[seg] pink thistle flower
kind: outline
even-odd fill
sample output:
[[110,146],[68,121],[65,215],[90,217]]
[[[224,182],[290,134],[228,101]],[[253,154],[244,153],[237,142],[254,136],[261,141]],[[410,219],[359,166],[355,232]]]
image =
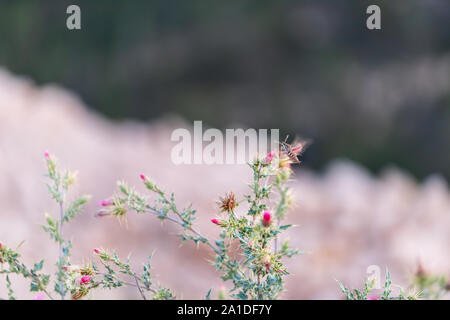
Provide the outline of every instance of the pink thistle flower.
[[0,250],[2,247],[3,246],[1,242],[0,243]]
[[46,150],[44,153],[44,157],[47,159],[51,158],[50,157],[50,155],[49,151]]
[[276,152],[274,151],[272,151],[268,154],[267,155],[265,159],[265,162],[268,164],[270,164],[274,158],[276,154]]
[[212,221],[211,222],[215,224],[220,226],[221,225],[221,221],[215,218],[210,220]]
[[379,300],[380,296],[379,298],[379,295],[375,294],[369,294],[367,297],[368,300]]
[[44,300],[44,294],[42,293],[37,293],[33,299],[31,300]]
[[92,251],[96,254],[100,254],[100,250],[96,248]]
[[86,275],[80,278],[80,283],[81,285],[85,285],[89,283],[91,281],[91,277],[88,275]]
[[103,207],[110,206],[113,204],[113,200],[111,199],[106,199],[99,201],[98,205]]
[[144,174],[140,174],[141,181],[142,179],[144,182],[148,179],[147,178]]
[[262,224],[267,227],[268,226],[271,224],[271,215],[269,211],[265,211],[263,214]]

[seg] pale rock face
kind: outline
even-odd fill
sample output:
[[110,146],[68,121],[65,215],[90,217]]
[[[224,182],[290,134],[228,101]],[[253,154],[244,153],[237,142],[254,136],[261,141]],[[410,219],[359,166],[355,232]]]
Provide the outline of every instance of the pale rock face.
[[[170,158],[171,147],[170,136],[173,129],[190,125],[179,120],[163,120],[150,124],[131,122],[113,123],[88,110],[75,95],[58,87],[36,87],[30,81],[13,76],[6,71],[0,71],[0,241],[12,247],[26,240],[20,250],[28,263],[35,262],[42,257],[46,257],[46,264],[56,258],[57,248],[40,229],[45,212],[56,215],[57,207],[48,197],[45,185],[43,152],[47,150],[56,155],[63,166],[79,171],[79,180],[74,194],[91,194],[94,198],[85,213],[64,231],[74,242],[72,262],[78,264],[91,260],[93,248],[100,247],[116,250],[124,258],[131,252],[135,268],[139,268],[148,255],[154,252],[154,274],[159,282],[174,289],[179,297],[201,299],[210,288],[218,290],[221,284],[217,273],[207,260],[213,256],[209,248],[188,244],[180,247],[178,238],[174,237],[177,227],[169,224],[163,225],[153,217],[129,215],[128,226],[121,225],[114,219],[94,217],[96,202],[109,196],[115,191],[116,181],[122,179],[142,190],[139,174],[144,173],[166,190],[174,191],[181,206],[191,203],[198,211],[198,227],[206,236],[217,236],[219,229],[210,223],[210,219],[218,214],[216,202],[219,196],[232,189],[240,199],[248,192],[246,185],[250,178],[250,170],[244,165],[178,165],[172,165]],[[287,234],[294,245],[307,253],[288,262],[289,270],[292,274],[287,280],[287,292],[281,297],[291,299],[339,298],[340,293],[334,279],[338,279],[350,286],[361,286],[369,265],[378,265],[383,269],[389,266],[395,283],[405,285],[408,274],[414,271],[419,258],[430,271],[447,273],[450,268],[450,197],[447,182],[439,176],[432,176],[420,185],[399,169],[389,169],[377,178],[356,164],[343,160],[331,163],[326,173],[316,174],[305,170],[297,172],[292,184],[296,202],[288,217],[288,222],[298,225]],[[114,291],[97,291],[93,298],[139,298],[134,288]],[[19,281],[16,288],[24,297],[33,298],[26,292],[28,285],[23,281]],[[4,286],[0,286],[0,295],[5,296]]]

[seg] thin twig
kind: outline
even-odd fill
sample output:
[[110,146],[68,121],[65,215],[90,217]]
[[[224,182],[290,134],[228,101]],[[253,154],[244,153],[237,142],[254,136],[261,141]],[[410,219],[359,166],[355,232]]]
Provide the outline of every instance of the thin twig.
[[134,278],[136,282],[136,285],[143,299],[143,300],[147,300],[139,284],[139,280],[137,276],[135,275],[133,275]]
[[[153,208],[149,206],[150,207],[148,207],[150,211],[147,211],[147,212],[162,218],[167,219],[170,221],[175,223],[183,227],[184,227],[183,222],[168,216]],[[206,240],[205,244],[206,244],[213,249],[216,254],[221,254],[221,252],[217,247],[212,244],[210,240],[205,237],[200,233],[196,230],[191,227],[191,226],[187,229],[192,232],[201,238]],[[233,270],[233,267],[228,263],[223,263],[231,270]],[[236,270],[242,275],[240,276],[246,277],[244,273],[240,269]]]

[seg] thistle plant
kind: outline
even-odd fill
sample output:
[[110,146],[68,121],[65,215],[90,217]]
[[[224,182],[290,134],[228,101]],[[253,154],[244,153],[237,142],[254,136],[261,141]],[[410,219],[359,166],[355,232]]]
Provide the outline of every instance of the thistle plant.
[[438,275],[427,272],[423,267],[421,263],[419,263],[418,268],[416,272],[413,276],[411,280],[410,288],[419,291],[419,297],[423,299],[429,299],[434,300],[441,299],[442,297],[450,292],[450,281],[443,275]]
[[366,280],[362,289],[354,289],[352,290],[344,286],[341,282],[337,281],[340,288],[342,292],[345,296],[346,300],[415,300],[420,296],[417,294],[406,294],[400,287],[398,295],[393,295],[392,283],[389,271],[386,269],[385,281],[382,290],[382,294],[377,294],[372,291],[375,289],[375,279],[370,279]]
[[68,170],[64,171],[59,170],[56,159],[46,151],[45,156],[47,168],[47,176],[49,180],[47,187],[50,194],[57,204],[59,213],[57,218],[53,218],[50,214],[46,214],[46,225],[42,226],[43,230],[49,234],[50,238],[54,240],[58,245],[59,258],[56,264],[57,268],[57,280],[55,283],[55,290],[61,297],[64,300],[68,290],[68,279],[66,270],[70,265],[70,251],[72,247],[72,241],[64,239],[63,232],[63,228],[64,224],[68,223],[78,215],[82,211],[84,206],[89,200],[91,196],[81,196],[69,203],[66,198],[68,194],[69,188],[75,183],[77,174]]
[[[142,267],[142,273],[140,274],[133,271],[130,264],[130,260],[129,256],[125,262],[121,261],[116,253],[109,253],[108,251],[101,249],[94,249],[94,253],[98,258],[105,271],[101,271],[94,263],[92,269],[96,276],[100,276],[100,281],[94,285],[96,287],[100,285],[104,288],[117,288],[126,285],[137,288],[143,300],[147,300],[147,293],[151,294],[153,300],[170,300],[176,298],[170,289],[160,286],[154,286],[151,274],[151,264],[150,264],[152,256],[150,255],[146,263]],[[132,280],[125,280],[120,276],[124,276]]]
[[7,247],[4,244],[0,243],[0,274],[6,274],[6,284],[8,291],[8,298],[11,300],[15,300],[14,290],[9,276],[12,274],[18,275],[30,280],[30,292],[44,292],[48,298],[53,299],[52,295],[46,290],[51,276],[39,272],[43,269],[44,260],[34,264],[32,268],[27,267],[20,259],[21,257],[17,251]]
[[[130,212],[152,215],[161,220],[177,224],[181,228],[178,236],[182,242],[191,241],[196,244],[210,247],[214,255],[210,262],[220,272],[222,281],[232,283],[228,293],[223,285],[218,292],[218,299],[234,298],[239,299],[276,299],[283,292],[285,278],[289,273],[284,263],[286,259],[301,253],[290,247],[288,240],[281,241],[283,232],[293,225],[282,223],[293,201],[289,183],[293,173],[291,165],[299,162],[292,158],[301,150],[289,148],[289,155],[282,151],[274,151],[261,158],[256,158],[248,164],[252,172],[252,180],[249,185],[249,193],[240,197],[231,191],[218,199],[217,214],[211,218],[212,225],[220,229],[218,239],[210,239],[202,235],[195,225],[197,212],[190,206],[181,208],[176,204],[175,194],[166,192],[144,174],[139,177],[150,194],[141,194],[124,182],[118,182],[118,191],[114,196],[99,203],[98,217],[112,216],[124,221]],[[75,197],[72,201],[69,192],[76,179],[76,173],[66,170],[60,170],[56,159],[46,151],[45,156],[48,179],[47,188],[58,209],[56,215],[45,214],[46,224],[41,227],[58,246],[57,271],[54,276],[43,272],[44,259],[29,267],[23,262],[19,253],[20,243],[15,250],[0,242],[0,274],[4,275],[9,299],[16,299],[12,280],[14,276],[20,276],[30,281],[30,291],[38,293],[35,298],[64,299],[69,295],[73,300],[81,299],[100,289],[112,289],[128,286],[134,287],[142,299],[175,299],[174,292],[156,282],[151,275],[151,254],[138,271],[134,269],[128,256],[124,261],[113,251],[102,249],[94,249],[90,261],[82,265],[72,264],[70,260],[72,243],[64,234],[64,226],[81,214],[90,196]],[[408,289],[414,294],[407,294],[401,289],[394,292],[389,271],[387,271],[382,293],[376,293],[374,280],[366,280],[362,289],[350,289],[338,282],[347,300],[439,299],[450,290],[450,284],[444,276],[429,275],[420,266]],[[211,289],[204,298],[211,299]]]
[[411,280],[407,292],[398,285],[398,294],[394,296],[392,287],[393,287],[389,271],[387,270],[382,294],[378,294],[373,292],[375,288],[375,279],[370,279],[366,280],[362,289],[355,289],[351,290],[338,281],[337,282],[342,292],[347,300],[415,300],[419,299],[430,300],[435,300],[440,299],[450,292],[450,281],[448,281],[444,275],[436,275],[425,272],[421,264],[420,263],[418,269]]
[[[141,180],[154,197],[142,195],[124,182],[119,182],[117,195],[102,202],[102,208],[97,212],[97,216],[115,216],[122,220],[131,211],[141,214],[151,214],[163,221],[169,221],[180,226],[182,230],[178,235],[183,242],[192,241],[198,245],[203,244],[209,246],[215,254],[213,264],[222,274],[222,280],[231,282],[233,286],[229,293],[230,297],[241,299],[276,299],[284,288],[284,278],[289,274],[282,260],[297,255],[299,251],[290,247],[287,239],[278,246],[280,234],[293,225],[283,225],[282,222],[289,207],[292,203],[292,196],[288,185],[292,172],[290,167],[292,159],[280,152],[271,152],[267,157],[254,159],[249,165],[253,173],[253,180],[249,186],[252,194],[245,195],[241,201],[237,200],[234,193],[230,192],[220,199],[218,206],[218,216],[210,221],[221,229],[219,238],[213,241],[203,236],[194,226],[196,211],[190,206],[181,209],[177,206],[173,192],[169,194],[142,173],[140,176]],[[239,253],[232,252],[232,246],[239,243]],[[245,201],[246,205],[240,205]]]

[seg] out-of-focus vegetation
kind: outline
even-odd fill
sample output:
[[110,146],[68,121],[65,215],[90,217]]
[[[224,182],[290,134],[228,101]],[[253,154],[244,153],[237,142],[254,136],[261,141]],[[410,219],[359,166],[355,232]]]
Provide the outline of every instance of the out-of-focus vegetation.
[[[297,0],[287,1],[250,0],[234,1],[181,0],[141,1],[134,0],[122,1],[35,1],[15,0],[0,2],[0,37],[2,41],[0,64],[13,72],[31,77],[39,83],[57,83],[74,90],[92,107],[112,118],[132,117],[144,120],[153,119],[166,114],[178,114],[189,120],[199,119],[215,127],[243,126],[281,129],[285,132],[297,132],[315,141],[305,160],[307,164],[319,168],[331,158],[343,156],[359,161],[374,171],[390,163],[406,168],[419,177],[439,171],[450,178],[450,28],[450,2],[446,0],[374,1]],[[368,31],[365,26],[367,4],[379,3],[382,11],[382,31]],[[82,31],[68,31],[65,26],[66,7],[70,4],[79,4],[82,11]]]

